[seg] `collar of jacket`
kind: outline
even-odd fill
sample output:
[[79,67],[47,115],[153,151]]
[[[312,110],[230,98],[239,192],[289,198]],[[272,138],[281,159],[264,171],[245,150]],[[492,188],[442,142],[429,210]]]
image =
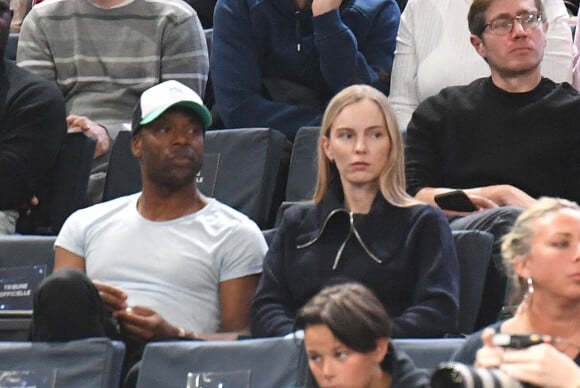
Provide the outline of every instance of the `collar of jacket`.
[[400,223],[403,209],[392,205],[378,192],[371,206],[369,214],[354,214],[346,209],[344,205],[344,196],[339,179],[335,179],[330,185],[321,203],[312,207],[311,211],[306,214],[298,228],[299,232],[296,241],[298,250],[314,245],[326,234],[342,234],[334,236],[340,244],[332,268],[336,269],[344,249],[350,239],[355,239],[369,258],[375,262],[380,263],[392,254],[404,240],[404,234],[407,228]]

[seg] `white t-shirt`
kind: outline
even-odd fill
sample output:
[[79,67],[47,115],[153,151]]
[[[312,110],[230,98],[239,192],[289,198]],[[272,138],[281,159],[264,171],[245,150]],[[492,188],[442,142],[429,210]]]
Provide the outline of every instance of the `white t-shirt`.
[[[470,43],[470,33],[468,27],[467,16],[472,0],[410,0],[401,16],[391,80],[390,98],[401,130],[405,131],[412,114],[420,102],[429,97],[438,93],[443,88],[450,86],[470,84],[474,79],[491,76],[489,66]],[[542,0],[549,26],[546,36],[547,42],[541,67],[543,76],[547,77],[556,82],[572,82],[572,36],[566,8],[562,0]]]
[[169,221],[155,222],[143,218],[137,210],[137,202],[140,192],[77,211],[67,219],[57,239],[55,244],[85,259],[87,275],[92,279],[103,281],[122,289],[128,294],[128,304],[144,306],[155,310],[171,324],[199,333],[219,332],[220,326],[219,282],[262,272],[262,260],[268,247],[256,224],[244,215],[212,198],[203,209],[192,214]]

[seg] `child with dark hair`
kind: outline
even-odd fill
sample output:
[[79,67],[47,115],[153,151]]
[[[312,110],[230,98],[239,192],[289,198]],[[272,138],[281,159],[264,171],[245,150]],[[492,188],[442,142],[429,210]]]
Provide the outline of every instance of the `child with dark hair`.
[[304,330],[304,342],[309,362],[309,366],[319,386],[377,387],[411,387],[416,388],[427,387],[429,383],[428,374],[416,368],[408,356],[397,351],[390,342],[391,322],[382,304],[370,290],[361,284],[350,282],[326,287],[313,297],[299,312],[296,319],[296,328]]

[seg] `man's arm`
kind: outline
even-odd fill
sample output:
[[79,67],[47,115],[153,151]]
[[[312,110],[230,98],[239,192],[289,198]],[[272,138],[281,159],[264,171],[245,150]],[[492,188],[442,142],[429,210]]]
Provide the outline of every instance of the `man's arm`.
[[267,26],[253,26],[249,14],[247,0],[218,0],[215,10],[211,60],[212,78],[216,101],[219,113],[227,127],[236,128],[254,126],[269,126],[277,129],[293,139],[299,127],[311,125],[320,125],[322,114],[314,110],[294,105],[268,100],[262,96],[262,70],[259,65],[256,38],[251,31],[255,28],[267,28]]
[[70,268],[77,269],[85,273],[85,262],[84,258],[65,249],[59,246],[55,246],[55,260],[54,271],[66,268]]
[[[100,281],[93,280],[93,283],[97,289],[106,309],[110,311],[118,311],[126,308],[127,294],[122,290]],[[86,272],[85,262],[84,258],[61,247],[57,246],[55,249],[55,264],[54,271],[66,268],[71,268]]]
[[[463,190],[467,195],[472,203],[480,210],[484,210],[500,206],[507,206],[511,205],[526,208],[532,205],[536,200],[521,190],[511,185],[493,185],[482,187],[466,189]],[[418,191],[414,197],[421,201],[436,206],[434,199],[436,195],[445,193],[456,189],[444,188],[439,188],[425,187]],[[444,210],[445,214],[450,216],[465,215],[470,212],[459,212]]]
[[53,60],[50,49],[46,40],[47,33],[43,29],[44,24],[41,22],[36,9],[32,9],[24,20],[22,26],[19,37],[17,52],[17,62],[19,66],[25,68],[49,81],[56,82],[56,66]]
[[[388,94],[397,34],[400,17],[400,11],[398,5],[392,0],[382,2],[377,11],[373,10],[368,13],[369,20],[365,21],[371,25],[364,40],[358,40],[354,33],[343,20],[338,7],[319,15],[316,11],[319,3],[341,3],[335,0],[314,0],[312,7],[315,44],[320,56],[320,66],[324,79],[331,90],[336,93],[348,86],[355,83],[361,83],[368,84]],[[321,7],[324,12],[329,7],[323,8]],[[348,18],[353,15],[343,15]]]
[[204,96],[209,70],[209,60],[206,39],[202,26],[195,12],[189,12],[183,19],[169,25],[163,35],[161,65],[161,82],[168,80],[176,80],[188,86],[196,92],[202,97]]
[[[55,163],[66,133],[65,109],[63,97],[55,86],[50,83],[32,76],[15,67],[12,63],[5,62],[6,74],[9,78],[11,89],[6,84],[0,87],[6,101],[3,126],[0,137],[0,209],[16,209],[21,206],[29,204],[33,196],[39,194],[38,190],[43,188],[47,182],[47,176]],[[40,201],[47,199],[38,197]]]
[[415,1],[411,0],[406,6],[405,10],[401,15],[400,24],[397,37],[396,48],[393,64],[391,82],[392,80],[389,98],[392,104],[393,109],[397,116],[400,131],[406,131],[409,122],[413,112],[419,104],[419,98],[417,92],[417,79],[418,65],[417,54],[415,44],[415,29],[417,28],[414,24],[414,11],[415,7],[420,7],[421,0]]
[[220,283],[220,285],[221,332],[240,332],[247,333],[248,329],[249,310],[251,302],[256,290],[257,285],[260,275],[255,274],[225,281]]

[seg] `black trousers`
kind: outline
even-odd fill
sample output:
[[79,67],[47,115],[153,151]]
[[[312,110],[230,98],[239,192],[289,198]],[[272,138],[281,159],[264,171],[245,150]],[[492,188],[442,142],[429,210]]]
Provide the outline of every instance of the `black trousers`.
[[497,321],[500,312],[506,301],[506,292],[508,279],[505,272],[501,250],[502,238],[506,233],[510,231],[517,218],[522,212],[521,208],[513,206],[504,206],[480,212],[476,212],[470,215],[463,217],[451,219],[450,222],[451,229],[456,230],[472,230],[474,229],[491,233],[494,237],[490,263],[483,291],[482,302],[476,322],[476,329],[488,326],[490,324]]

